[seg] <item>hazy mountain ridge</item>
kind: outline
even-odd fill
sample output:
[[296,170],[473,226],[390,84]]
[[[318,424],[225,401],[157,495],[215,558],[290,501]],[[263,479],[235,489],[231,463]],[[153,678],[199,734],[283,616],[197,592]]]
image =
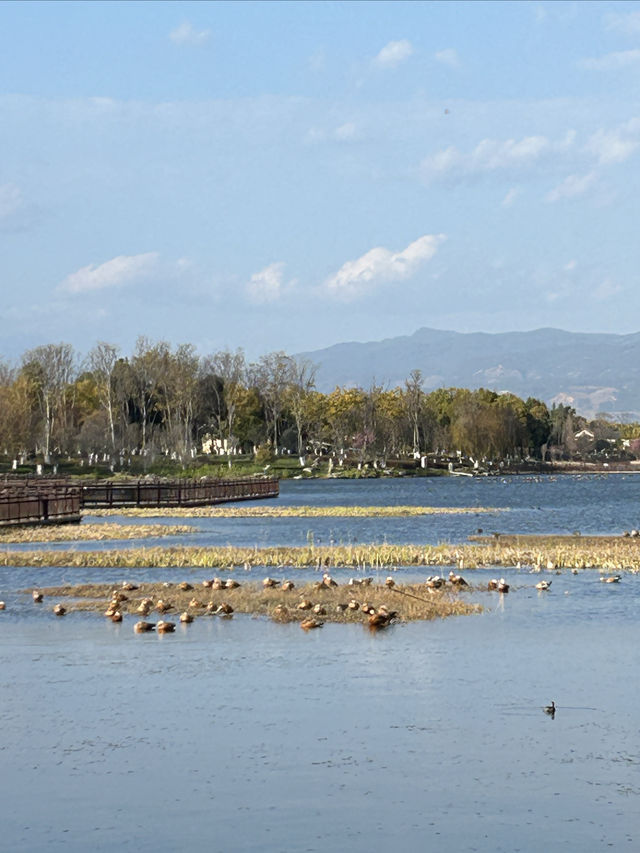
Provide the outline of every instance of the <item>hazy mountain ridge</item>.
[[523,398],[534,396],[550,404],[554,402],[573,405],[580,414],[590,417],[603,410],[621,419],[640,419],[640,333],[623,335],[569,332],[548,328],[525,332],[489,333],[462,333],[422,328],[411,335],[364,343],[342,343],[324,349],[300,354],[318,364],[317,385],[320,391],[329,392],[337,385],[369,387],[374,383],[388,387],[402,386],[412,369],[422,370],[425,391],[441,387],[489,388],[498,391],[509,391]]

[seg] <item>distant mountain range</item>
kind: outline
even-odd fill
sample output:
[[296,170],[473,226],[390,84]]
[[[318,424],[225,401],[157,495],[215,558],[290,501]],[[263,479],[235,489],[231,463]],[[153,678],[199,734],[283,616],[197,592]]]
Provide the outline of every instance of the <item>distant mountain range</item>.
[[525,332],[493,333],[461,333],[422,328],[411,335],[364,343],[343,343],[320,350],[300,354],[318,365],[317,388],[326,393],[337,385],[369,388],[373,383],[391,388],[402,385],[413,369],[422,370],[426,392],[440,387],[484,388],[511,392],[522,398],[536,397],[550,405],[554,403],[570,404],[582,415],[592,418],[599,412],[607,412],[619,420],[640,420],[640,333],[623,335],[609,334],[574,333],[548,328]]

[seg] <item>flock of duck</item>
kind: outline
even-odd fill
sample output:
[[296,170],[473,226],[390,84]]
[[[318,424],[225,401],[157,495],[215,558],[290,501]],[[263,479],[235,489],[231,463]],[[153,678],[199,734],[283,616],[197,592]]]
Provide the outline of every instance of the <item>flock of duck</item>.
[[[302,594],[297,604],[290,607],[279,603],[271,613],[275,621],[295,621],[292,611],[306,611],[310,614],[300,621],[300,627],[306,631],[321,627],[324,623],[320,617],[327,615],[329,605],[321,602],[315,603]],[[142,597],[134,611],[144,618],[134,624],[135,633],[146,633],[154,630],[158,633],[173,633],[177,623],[161,619],[154,623],[145,620],[153,610],[162,615],[176,609],[171,602],[160,598]],[[369,603],[352,597],[347,601],[335,603],[335,613],[358,611],[367,617],[367,624],[374,630],[385,628],[398,618],[398,612],[384,605],[374,607]],[[206,603],[195,596],[188,602],[189,609],[180,614],[179,621],[184,624],[193,623],[195,616],[190,610],[198,610],[200,615],[208,615],[231,618],[235,609],[226,601],[218,602],[210,601]],[[129,600],[127,593],[138,590],[139,586],[130,582],[123,582],[120,588],[113,590],[104,615],[115,623],[124,621],[120,604]],[[460,574],[450,571],[448,577],[438,575],[430,576],[424,581],[425,591],[430,594],[449,588],[458,590],[469,588],[469,584]],[[213,591],[232,590],[242,585],[234,579],[216,578],[202,581],[202,587]],[[265,577],[262,582],[263,590],[276,589],[288,592],[296,589],[293,581]],[[315,581],[311,586],[314,591],[335,589],[339,583],[325,572],[320,580]],[[492,578],[485,589],[505,594],[509,592],[511,586],[504,578]],[[375,580],[371,577],[358,578],[352,577],[344,586],[363,590],[372,585]],[[388,576],[383,584],[387,589],[402,593],[393,577]],[[618,583],[621,579],[620,575],[600,576],[600,581],[607,584]],[[534,587],[540,591],[549,591],[552,580],[540,580]],[[68,609],[59,602],[52,608],[55,616],[64,616]],[[33,603],[43,603],[44,593],[37,588],[32,591]],[[175,586],[182,592],[194,590],[194,586],[186,580]],[[5,610],[5,602],[0,601],[0,610]],[[167,582],[164,587],[172,587]]]

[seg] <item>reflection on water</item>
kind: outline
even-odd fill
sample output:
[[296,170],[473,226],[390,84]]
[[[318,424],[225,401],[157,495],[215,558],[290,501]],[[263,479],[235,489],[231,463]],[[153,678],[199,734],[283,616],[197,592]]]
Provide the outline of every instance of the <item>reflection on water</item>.
[[[0,587],[8,609],[0,615],[0,682],[2,717],[0,800],[3,804],[3,849],[33,851],[135,850],[278,851],[377,850],[391,844],[412,851],[588,851],[638,847],[640,819],[640,748],[636,684],[640,663],[637,618],[640,607],[640,577],[625,575],[619,585],[603,585],[595,572],[554,575],[550,592],[535,591],[536,575],[509,570],[510,594],[472,593],[486,608],[482,615],[398,626],[375,636],[359,626],[329,625],[306,636],[298,627],[245,617],[200,619],[171,636],[134,635],[132,616],[117,626],[92,614],[71,614],[62,620],[16,591],[24,586],[90,579],[89,570],[2,569]],[[635,482],[621,483],[620,516],[630,519]],[[115,583],[123,579],[121,571],[95,570],[95,576]],[[311,503],[309,495],[283,489],[285,499]],[[487,570],[467,574],[480,587],[493,574]],[[134,577],[168,577],[170,573],[148,569]],[[554,720],[542,711],[553,699],[558,707]],[[420,577],[414,569],[399,570],[398,579]],[[565,504],[579,507],[581,498],[564,494]],[[615,500],[608,478],[606,504]],[[388,492],[371,503],[390,503]],[[337,490],[335,503],[347,502]]]

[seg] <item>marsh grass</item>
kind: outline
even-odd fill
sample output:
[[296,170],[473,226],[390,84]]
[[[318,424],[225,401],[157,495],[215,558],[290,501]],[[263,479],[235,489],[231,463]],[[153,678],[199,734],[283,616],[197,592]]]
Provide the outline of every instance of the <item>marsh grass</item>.
[[86,512],[86,516],[107,517],[113,515],[137,517],[148,517],[263,518],[314,517],[403,517],[433,515],[451,515],[505,512],[509,510],[484,507],[435,507],[406,505],[398,506],[287,506],[265,505],[263,506],[219,506],[159,508],[139,507],[92,510]]
[[[143,598],[161,599],[172,604],[171,610],[163,618],[173,619],[185,611],[196,617],[205,615],[205,607],[211,601],[216,607],[226,601],[238,613],[268,617],[280,622],[298,622],[313,614],[312,610],[298,610],[297,605],[303,599],[323,606],[327,612],[318,616],[324,621],[347,623],[367,623],[368,616],[360,610],[336,610],[338,604],[346,604],[354,598],[361,604],[366,602],[376,609],[383,605],[398,612],[398,621],[418,621],[479,612],[481,607],[464,600],[465,596],[451,588],[431,594],[425,586],[420,584],[400,585],[392,590],[383,585],[356,587],[346,584],[319,590],[311,583],[287,592],[279,588],[265,589],[261,585],[252,581],[236,588],[216,591],[194,584],[195,590],[182,591],[177,584],[143,583],[137,590],[126,593],[128,599],[118,605],[119,612],[135,614]],[[43,588],[45,599],[71,599],[67,610],[105,612],[114,587],[107,584],[85,584]],[[204,607],[194,607],[189,604],[195,597],[202,602]],[[158,614],[152,610],[148,618],[155,619]]]
[[140,568],[198,568],[230,570],[255,567],[274,568],[344,568],[368,571],[383,570],[390,571],[399,566],[457,567],[467,569],[490,567],[555,568],[597,568],[610,571],[640,571],[640,543],[635,539],[620,537],[604,537],[600,538],[572,536],[568,537],[513,537],[463,545],[360,545],[253,548],[226,547],[214,548],[192,546],[97,550],[91,551],[5,551],[0,554],[0,565],[10,566],[93,567],[133,569]]
[[194,532],[194,527],[187,525],[133,524],[101,523],[99,524],[65,525],[42,525],[23,528],[12,528],[0,529],[0,545],[39,542],[88,541],[139,539],[190,534]]

